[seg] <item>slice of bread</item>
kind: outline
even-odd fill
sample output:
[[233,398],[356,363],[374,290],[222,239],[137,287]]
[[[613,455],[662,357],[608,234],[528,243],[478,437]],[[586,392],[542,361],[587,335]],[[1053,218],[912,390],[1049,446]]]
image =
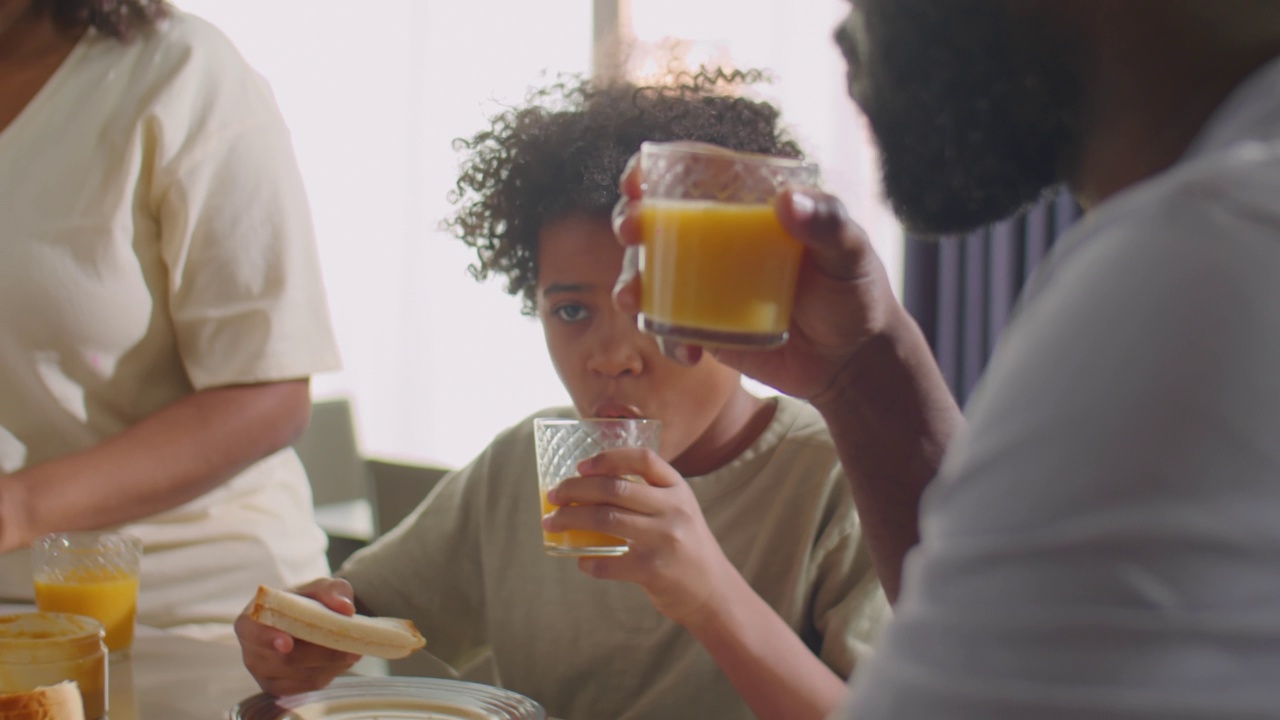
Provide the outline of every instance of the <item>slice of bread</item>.
[[361,615],[345,616],[310,598],[286,591],[260,586],[248,614],[253,620],[280,630],[298,639],[337,650],[389,659],[402,658],[425,646],[425,640],[411,621],[405,619],[373,617]]
[[0,694],[0,718],[7,720],[85,720],[82,697],[76,682],[66,681],[51,686],[39,687],[31,691],[8,694]]

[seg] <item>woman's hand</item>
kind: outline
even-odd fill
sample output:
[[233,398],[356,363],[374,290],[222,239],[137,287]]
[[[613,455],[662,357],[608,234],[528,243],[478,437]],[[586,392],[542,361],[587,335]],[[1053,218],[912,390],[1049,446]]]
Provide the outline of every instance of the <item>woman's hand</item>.
[[[579,569],[593,577],[634,582],[644,589],[657,610],[676,622],[689,627],[704,618],[723,600],[716,593],[730,585],[720,580],[728,573],[736,573],[707,525],[695,496],[683,477],[651,450],[639,448],[609,450],[579,463],[580,477],[568,478],[548,494],[548,499],[559,507],[542,520],[547,531],[584,530],[601,532],[628,539],[630,550],[617,558],[579,558]],[[644,478],[644,483],[627,480],[627,476]]]
[[[809,188],[795,188],[784,191],[776,200],[775,210],[784,229],[807,247],[799,277],[788,342],[778,349],[766,351],[714,350],[717,359],[789,395],[809,399],[818,404],[841,393],[844,386],[857,380],[856,356],[866,341],[887,330],[905,314],[893,293],[886,272],[864,231],[850,219],[838,198]],[[614,211],[614,230],[623,244],[634,247],[642,242],[642,219],[639,210],[643,193],[638,154],[632,158],[621,181],[622,197]],[[641,293],[634,252],[629,246],[629,259],[614,291],[616,305],[625,312],[639,312]],[[664,352],[677,360],[690,365],[700,357],[702,348],[663,341]]]
[[21,472],[10,475],[0,472],[0,554],[30,545],[37,537],[31,526],[30,519],[33,514],[30,504],[30,496],[22,479],[25,475]]
[[[264,692],[279,696],[321,689],[360,659],[359,655],[323,647],[296,639],[286,633],[262,624],[250,618],[248,606],[233,625],[241,646],[244,664]],[[354,592],[347,580],[322,577],[297,588],[292,591],[319,601],[336,612],[349,616],[355,613]]]

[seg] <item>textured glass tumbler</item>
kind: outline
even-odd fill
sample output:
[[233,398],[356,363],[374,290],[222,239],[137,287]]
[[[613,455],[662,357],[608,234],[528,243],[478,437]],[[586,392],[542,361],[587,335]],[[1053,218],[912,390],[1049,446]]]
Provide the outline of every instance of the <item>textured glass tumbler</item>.
[[134,637],[142,544],[137,537],[113,532],[69,532],[46,535],[31,545],[36,605],[40,611],[77,614],[94,618],[105,627],[105,640],[108,650],[115,656],[127,654]]
[[[609,449],[633,447],[646,447],[657,451],[660,434],[661,421],[650,419],[603,418],[599,419],[536,418],[534,423],[538,476],[542,512],[544,516],[556,508],[547,499],[547,493],[565,479],[578,475],[577,466],[580,461]],[[544,545],[548,554],[564,556],[616,556],[628,551],[627,540],[599,532],[580,530],[549,532],[543,530]],[[644,482],[638,477],[631,480]]]
[[803,246],[784,231],[775,214],[773,201],[789,185],[815,186],[819,180],[816,166],[798,160],[736,152],[705,144],[645,142],[641,149],[641,170],[644,193],[640,208],[643,249],[640,259],[642,286],[640,325],[646,332],[702,345],[750,348],[774,347],[786,342]]

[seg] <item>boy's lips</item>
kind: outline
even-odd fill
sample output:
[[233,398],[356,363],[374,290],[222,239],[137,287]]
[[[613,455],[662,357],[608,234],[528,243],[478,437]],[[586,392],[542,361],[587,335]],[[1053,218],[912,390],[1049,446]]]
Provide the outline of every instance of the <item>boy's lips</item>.
[[634,406],[611,402],[598,404],[593,408],[591,416],[597,418],[607,418],[634,419],[643,418],[644,414],[639,409]]

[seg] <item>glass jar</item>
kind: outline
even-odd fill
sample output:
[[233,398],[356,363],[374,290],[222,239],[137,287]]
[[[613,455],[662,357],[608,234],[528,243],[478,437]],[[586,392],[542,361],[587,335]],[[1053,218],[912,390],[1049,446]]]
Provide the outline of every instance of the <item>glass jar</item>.
[[59,613],[34,612],[0,616],[0,693],[25,692],[67,680],[77,681],[84,703],[85,717],[89,720],[105,719],[107,708],[107,659],[103,626],[96,620],[83,616]]

